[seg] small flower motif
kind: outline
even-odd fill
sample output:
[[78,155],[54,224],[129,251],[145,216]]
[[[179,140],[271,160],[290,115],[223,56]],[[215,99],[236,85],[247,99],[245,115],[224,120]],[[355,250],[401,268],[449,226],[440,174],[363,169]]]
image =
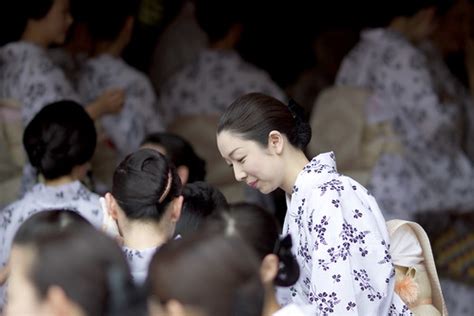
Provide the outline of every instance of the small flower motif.
[[364,215],[357,209],[356,209],[353,211],[354,215],[353,217],[356,219],[360,218]]
[[356,306],[356,304],[357,303],[353,302],[350,301],[347,306],[346,309],[348,311],[353,311]]
[[337,283],[341,281],[341,275],[339,274],[335,275],[332,276],[332,277],[335,283],[336,281]]
[[340,203],[340,202],[337,198],[336,200],[332,200],[332,204],[337,208],[339,207]]

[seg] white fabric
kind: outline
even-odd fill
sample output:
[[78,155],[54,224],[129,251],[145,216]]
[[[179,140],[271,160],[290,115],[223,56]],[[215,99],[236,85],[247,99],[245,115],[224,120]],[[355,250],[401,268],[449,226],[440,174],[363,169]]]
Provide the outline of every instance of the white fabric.
[[271,79],[267,73],[246,62],[234,50],[214,50],[206,49],[201,52],[196,60],[174,75],[162,88],[158,107],[165,118],[167,124],[171,123],[179,116],[202,114],[222,114],[227,107],[237,98],[244,94],[252,92],[261,92],[272,96],[282,101],[286,100],[284,93]]
[[156,247],[143,250],[137,250],[126,247],[121,247],[127,259],[131,272],[133,280],[137,284],[143,284],[146,279],[148,272],[148,268],[152,258],[155,253],[159,247]]
[[403,226],[396,230],[391,237],[390,244],[390,253],[392,257],[392,261],[394,265],[405,267],[412,267],[422,263],[424,259],[423,255],[423,251],[421,246],[415,234],[411,228],[407,225],[403,225]]
[[300,316],[319,315],[319,312],[316,311],[314,306],[306,305],[308,306],[298,306],[294,304],[290,304],[282,308],[272,315],[275,316]]
[[291,234],[293,241],[293,250],[301,269],[301,274],[297,283],[288,290],[293,303],[300,305],[310,304],[316,306],[321,315],[378,315],[412,315],[408,308],[394,292],[394,271],[389,251],[389,238],[385,221],[374,198],[359,184],[350,178],[338,174],[333,153],[325,153],[317,156],[301,171],[296,180],[288,207],[283,229],[284,234]]
[[441,84],[449,80],[438,71],[441,63],[432,63],[423,52],[400,34],[386,29],[376,29],[363,32],[359,43],[344,59],[336,80],[337,85],[347,85],[365,88],[371,90],[380,102],[386,102],[385,108],[392,108],[394,115],[391,124],[404,149],[402,153],[388,153],[381,156],[374,167],[368,188],[373,193],[388,219],[396,218],[400,219],[413,220],[415,212],[454,210],[470,210],[474,204],[474,168],[461,146],[460,124],[462,120],[462,105],[458,102],[454,91]]
[[60,68],[51,61],[46,50],[34,44],[26,42],[12,42],[0,48],[0,99],[12,99],[21,103],[22,107],[22,118],[24,126],[33,118],[36,113],[49,103],[66,99],[78,101],[80,100],[78,96]]
[[141,142],[148,133],[163,131],[164,128],[161,120],[156,111],[157,105],[157,99],[153,88],[148,78],[142,73],[127,64],[121,59],[108,54],[103,54],[85,61],[78,75],[78,90],[83,99],[87,102],[91,102],[107,90],[112,89],[120,88],[125,90],[125,98],[124,105],[120,113],[106,116],[101,119],[101,122],[106,134],[112,141],[117,148],[121,156],[123,157],[138,149]]
[[[41,183],[36,185],[21,199],[9,205],[0,212],[0,268],[4,267],[9,259],[10,249],[15,235],[18,229],[25,220],[38,212],[56,209],[66,209],[76,212],[82,216],[97,228],[101,228],[103,217],[103,213],[100,207],[99,200],[99,196],[91,192],[78,181],[58,186],[47,186]],[[0,286],[0,306],[4,305],[2,292],[5,288]]]

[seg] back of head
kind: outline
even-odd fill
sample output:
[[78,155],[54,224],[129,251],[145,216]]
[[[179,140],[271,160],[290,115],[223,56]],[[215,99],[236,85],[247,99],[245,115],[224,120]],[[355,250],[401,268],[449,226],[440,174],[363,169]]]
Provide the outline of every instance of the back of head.
[[165,150],[165,154],[173,163],[177,167],[183,166],[187,167],[189,171],[188,182],[203,181],[206,174],[205,161],[196,154],[191,144],[181,137],[175,134],[162,132],[164,133],[155,133],[147,136],[141,145],[151,144],[161,146]]
[[128,296],[122,294],[133,288],[128,266],[119,247],[114,241],[92,227],[88,222],[72,211],[58,210],[38,213],[25,221],[16,234],[13,245],[28,247],[34,251],[34,257],[30,273],[32,282],[40,297],[44,299],[52,286],[58,286],[64,291],[68,298],[81,307],[88,316],[113,314],[117,296],[122,298]]
[[385,27],[389,25],[395,17],[412,17],[422,10],[431,7],[438,9],[440,14],[441,14],[451,6],[454,1],[450,0],[400,0],[380,1],[373,0],[369,1],[364,1],[359,8],[361,15],[361,22],[364,27]]
[[228,107],[220,119],[217,132],[228,131],[239,135],[248,140],[252,140],[257,142],[264,146],[267,146],[269,133],[274,130],[278,131],[286,136],[291,144],[295,147],[304,150],[311,138],[311,128],[304,116],[304,110],[291,100],[288,107],[280,101],[270,96],[260,93],[249,93],[238,98]]
[[207,228],[213,230],[221,230],[225,236],[235,236],[243,239],[257,254],[261,262],[268,254],[273,254],[277,255],[280,263],[278,272],[273,283],[280,286],[291,286],[299,279],[299,266],[295,258],[291,252],[291,239],[284,239],[280,240],[280,227],[275,216],[258,206],[247,203],[237,203],[231,204],[228,210],[221,213],[210,221]]
[[93,3],[93,9],[86,18],[86,21],[91,37],[98,41],[113,41],[117,39],[125,25],[128,18],[130,17],[134,17],[138,9],[139,1],[135,0],[98,0]]
[[129,219],[136,220],[150,220],[159,221],[164,213],[169,203],[181,194],[181,183],[174,167],[165,156],[155,150],[149,149],[141,149],[126,157],[117,167],[113,177],[112,194],[121,208]]
[[216,42],[226,37],[233,26],[242,23],[242,1],[232,0],[223,1],[215,0],[196,0],[196,17],[199,25],[205,33],[206,33],[211,44]]
[[226,198],[220,191],[209,184],[204,182],[194,182],[184,186],[182,194],[184,199],[183,207],[181,213],[180,219],[177,223],[175,233],[184,237],[198,230],[202,223],[208,218],[214,214],[222,210],[227,209],[228,205]]
[[43,18],[46,16],[53,5],[54,0],[19,0],[15,1],[5,1],[2,7],[0,18],[0,24],[1,28],[0,33],[0,46],[11,42],[20,40],[22,35],[25,30],[28,20],[38,20]]
[[25,129],[23,137],[23,143],[31,164],[47,179],[55,179],[71,173],[73,167],[84,164],[91,159],[95,150],[97,136],[93,120],[89,116],[82,106],[73,101],[60,101],[51,104],[43,108],[30,122]]
[[207,316],[235,315],[244,316],[260,316],[262,312],[264,291],[259,276],[259,265],[254,253],[240,239],[230,238],[224,238],[218,235],[201,234],[169,243],[157,252],[151,262],[149,270],[150,299],[164,304],[173,299],[186,306],[197,308]]

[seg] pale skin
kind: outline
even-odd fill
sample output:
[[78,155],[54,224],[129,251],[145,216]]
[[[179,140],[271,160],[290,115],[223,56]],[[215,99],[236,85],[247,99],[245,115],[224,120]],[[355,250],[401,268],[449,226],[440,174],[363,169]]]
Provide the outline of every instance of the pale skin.
[[[29,19],[22,35],[21,40],[35,44],[46,49],[53,44],[62,45],[65,40],[66,34],[73,20],[70,14],[69,5],[69,0],[55,0],[51,8],[43,18],[39,19]],[[92,119],[97,119],[107,114],[111,114],[119,112],[122,108],[124,100],[124,91],[121,89],[110,89],[102,94],[95,100],[86,106],[86,110]]]
[[288,195],[291,195],[293,187],[299,174],[309,162],[303,151],[295,147],[290,143],[285,135],[275,130],[269,132],[268,137],[268,142],[266,146],[260,144],[255,141],[246,139],[241,135],[225,130],[217,134],[217,142],[218,148],[222,156],[229,166],[233,168],[236,180],[244,182],[263,193],[267,194],[279,188],[283,189]]

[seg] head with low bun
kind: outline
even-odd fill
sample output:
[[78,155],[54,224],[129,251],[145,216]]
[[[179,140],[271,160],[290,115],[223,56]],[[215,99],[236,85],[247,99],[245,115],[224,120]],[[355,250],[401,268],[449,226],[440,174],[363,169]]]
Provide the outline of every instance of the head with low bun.
[[52,180],[69,175],[74,174],[75,178],[81,178],[86,175],[87,168],[87,164],[92,157],[95,150],[97,136],[93,121],[81,105],[73,101],[60,101],[48,105],[41,110],[30,122],[26,128],[23,137],[23,143],[30,162],[46,180]]
[[151,227],[167,238],[171,238],[174,233],[176,223],[180,216],[183,199],[181,195],[181,182],[174,166],[164,155],[152,149],[140,149],[126,157],[115,170],[113,178],[112,192],[106,194],[106,202],[109,212],[117,222],[120,230],[126,242],[128,233],[134,228],[142,232],[144,227]]
[[229,237],[234,237],[242,239],[249,246],[253,249],[260,261],[260,277],[265,288],[267,311],[272,307],[272,302],[276,301],[274,286],[289,287],[295,284],[299,277],[300,273],[300,269],[296,259],[291,252],[292,241],[290,235],[284,237],[280,237],[280,230],[277,220],[274,215],[263,209],[255,205],[247,203],[236,203],[209,220],[205,227],[206,230]]
[[[304,117],[302,108],[292,101],[287,105],[272,97],[259,93],[250,93],[240,97],[232,103],[221,117],[217,129],[217,142],[220,153],[229,165],[233,167],[236,180],[243,181],[264,193],[269,193],[279,187],[290,193],[293,185],[290,173],[303,163],[302,169],[307,160],[304,154],[305,149],[311,138],[311,129]],[[295,162],[298,166],[294,166]]]

